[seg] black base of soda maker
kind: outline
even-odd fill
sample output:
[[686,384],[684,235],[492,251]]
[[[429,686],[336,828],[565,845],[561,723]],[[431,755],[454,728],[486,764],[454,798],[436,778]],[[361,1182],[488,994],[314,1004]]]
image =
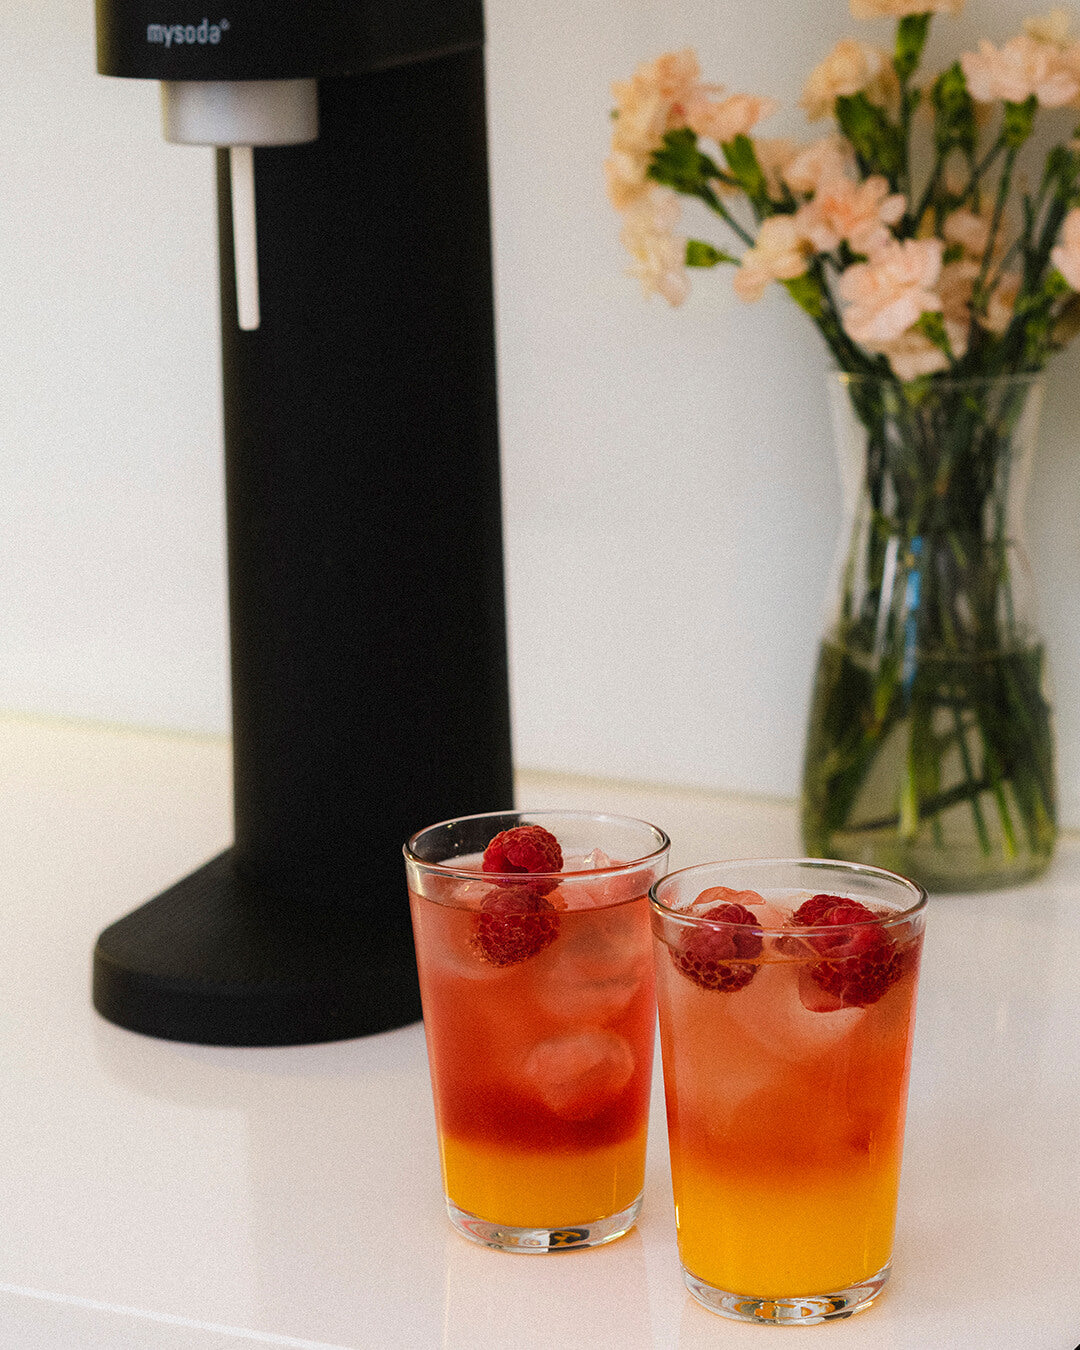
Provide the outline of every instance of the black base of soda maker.
[[421,1015],[400,847],[411,832],[435,820],[509,805],[512,800],[482,58],[480,48],[364,75],[320,81],[320,139],[310,145],[255,151],[262,326],[246,333],[237,329],[227,152],[218,152],[236,842],[232,849],[100,934],[94,958],[94,1005],[108,1020],[152,1036],[221,1045],[295,1044],[362,1035],[406,1024]]

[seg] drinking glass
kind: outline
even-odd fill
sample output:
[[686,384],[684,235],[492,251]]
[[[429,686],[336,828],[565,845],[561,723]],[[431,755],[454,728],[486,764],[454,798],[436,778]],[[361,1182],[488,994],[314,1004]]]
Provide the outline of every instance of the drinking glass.
[[868,1305],[887,1282],[892,1249],[917,982],[926,894],[916,883],[880,869],[824,859],[725,861],[678,870],[653,885],[651,900],[671,1164],[680,1257],[687,1286],[699,1303],[728,1317],[754,1322],[813,1323],[849,1315]]
[[[666,868],[669,840],[663,831],[640,820],[576,811],[498,812],[443,822],[418,832],[406,845],[405,856],[446,1201],[451,1222],[467,1237],[488,1247],[520,1253],[594,1246],[620,1237],[632,1227],[641,1203],[655,1023],[655,1002],[648,891]],[[524,826],[540,826],[558,839],[564,858],[558,872],[482,871],[484,851],[496,834]]]

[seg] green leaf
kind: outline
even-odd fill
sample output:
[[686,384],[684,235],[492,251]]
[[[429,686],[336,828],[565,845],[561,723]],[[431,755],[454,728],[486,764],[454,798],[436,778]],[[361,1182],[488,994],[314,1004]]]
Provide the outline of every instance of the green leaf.
[[891,123],[885,111],[870,102],[865,93],[861,91],[853,95],[837,97],[835,104],[835,115],[842,131],[852,143],[865,171],[883,173],[894,185],[904,166],[905,146],[900,129]]
[[772,204],[764,173],[759,165],[752,141],[745,134],[740,134],[731,141],[723,143],[724,154],[732,174],[760,216],[772,213]]
[[904,16],[898,24],[894,59],[894,67],[901,81],[906,81],[918,67],[926,40],[932,16],[929,12]]
[[684,127],[667,132],[664,137],[662,146],[653,153],[648,173],[650,178],[685,195],[699,196],[706,187],[710,164],[715,171],[711,176],[717,176],[719,170],[698,150],[696,134],[688,128]]
[[1038,105],[1036,96],[1032,94],[1022,103],[1005,102],[1002,130],[1002,138],[1008,148],[1018,148],[1031,134]]
[[955,359],[944,325],[942,313],[938,312],[931,312],[927,311],[921,315],[914,326],[951,360]]
[[722,263],[732,263],[737,264],[739,260],[733,256],[718,249],[706,242],[694,239],[687,239],[685,255],[685,262],[688,267],[709,268]]
[[814,320],[821,319],[825,311],[824,298],[821,284],[810,272],[782,283],[795,302]]
[[967,89],[965,76],[959,62],[955,62],[935,80],[931,90],[931,97],[935,113],[934,136],[935,147],[939,155],[943,156],[953,149],[959,149],[970,155],[974,153],[977,142],[977,131],[974,102]]

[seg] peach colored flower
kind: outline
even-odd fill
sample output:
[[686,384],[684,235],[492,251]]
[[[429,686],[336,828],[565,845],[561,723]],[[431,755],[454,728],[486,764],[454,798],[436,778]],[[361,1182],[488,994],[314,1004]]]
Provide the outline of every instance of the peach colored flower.
[[616,209],[624,210],[649,194],[650,187],[647,172],[652,154],[661,144],[665,132],[683,123],[685,105],[710,86],[700,85],[700,70],[696,55],[690,48],[679,52],[667,53],[639,67],[629,81],[615,82],[612,86],[615,109],[610,157],[605,164],[608,195]]
[[893,343],[888,344],[881,349],[881,354],[885,355],[896,376],[904,382],[945,370],[949,364],[947,355],[921,332],[913,329],[903,335]]
[[[1080,41],[1071,43],[1061,51],[1060,57],[1061,64],[1077,81],[1080,86]],[[1080,95],[1067,105],[1072,108],[1080,107]]]
[[949,362],[947,355],[918,329],[910,329],[892,342],[881,345],[877,350],[887,358],[896,376],[904,382],[947,369]]
[[950,213],[945,219],[942,233],[946,242],[960,245],[966,254],[981,258],[989,241],[990,223],[988,219],[965,208],[959,208]]
[[[973,259],[962,259],[942,266],[934,291],[939,301],[943,326],[953,357],[958,359],[967,352],[971,327],[971,298],[980,267]],[[878,344],[876,349],[887,358],[895,374],[902,380],[909,380],[946,369],[949,365],[949,356],[916,327],[910,327],[899,336]]]
[[604,164],[604,171],[608,198],[617,210],[623,211],[649,192],[651,184],[646,174],[649,159],[620,151],[613,151]]
[[[967,349],[970,326],[970,299],[979,266],[968,259],[941,267],[942,244],[936,238],[895,243],[874,256],[879,268],[876,276],[855,273],[859,263],[841,275],[841,292],[854,303],[844,316],[844,327],[864,345],[886,357],[897,378],[906,381],[948,369],[949,356],[913,325],[921,313],[939,311],[954,357],[961,357]],[[861,314],[854,308],[857,301],[865,312]]]
[[608,196],[617,210],[626,210],[650,193],[648,170],[652,155],[661,145],[666,132],[687,125],[699,135],[710,136],[722,142],[747,133],[760,120],[775,111],[778,105],[772,100],[739,93],[721,99],[722,86],[701,82],[699,62],[692,48],[664,54],[638,67],[629,81],[614,82],[611,92],[615,101],[611,153],[605,165]]
[[772,99],[737,93],[718,101],[708,99],[702,95],[692,96],[686,104],[685,113],[686,124],[698,135],[710,138],[722,144],[730,141],[739,135],[747,135],[757,123],[777,111],[779,104]]
[[899,98],[899,82],[889,53],[847,37],[840,41],[829,54],[811,73],[805,85],[800,102],[811,122],[833,115],[836,97],[864,92],[871,103],[890,109],[896,108]]
[[978,51],[961,54],[960,60],[969,93],[976,102],[987,103],[1000,99],[1013,103],[1022,103],[1034,94],[1042,107],[1055,108],[1068,104],[1080,94],[1080,79],[1068,66],[1059,50],[1054,44],[1036,39],[1025,33],[1012,38],[999,49],[985,39],[980,42]]
[[857,184],[851,178],[836,176],[821,183],[810,202],[800,208],[798,213],[800,229],[818,252],[831,252],[846,240],[856,253],[869,254],[891,239],[889,227],[900,220],[906,208],[906,198],[899,194],[890,194],[888,181],[882,176],[874,175]]
[[733,281],[736,293],[746,302],[760,299],[769,283],[774,280],[791,280],[806,273],[810,246],[799,230],[794,215],[782,214],[766,218],[762,223],[754,245],[745,252]]
[[1053,265],[1062,276],[1073,291],[1080,291],[1080,208],[1073,208],[1065,215],[1059,244],[1051,250],[1050,258]]
[[938,13],[958,14],[962,10],[964,0],[850,0],[851,14],[857,19],[870,19],[882,17],[903,17],[931,12]]
[[638,67],[629,81],[615,82],[612,87],[616,113],[613,132],[613,144],[616,149],[648,156],[660,143],[665,131],[682,122],[684,105],[699,94],[700,69],[696,55],[691,48],[677,52],[667,53]]
[[[1080,41],[1073,40],[1070,36],[1071,18],[1064,9],[1055,9],[1044,15],[1028,18],[1023,25],[1024,34],[1035,41],[1048,45],[1057,51],[1060,65],[1080,83]],[[1080,95],[1069,102],[1072,107],[1080,106]]]
[[758,163],[764,175],[769,193],[774,197],[778,197],[782,194],[785,171],[798,154],[799,148],[795,142],[787,138],[761,138],[754,138],[754,149]]
[[680,208],[677,196],[671,189],[654,185],[648,194],[635,200],[626,211],[621,238],[633,261],[628,273],[638,278],[646,295],[659,294],[673,306],[681,305],[689,292],[685,263],[686,239],[674,234],[674,227],[679,220]]
[[[954,355],[959,358],[966,352],[970,334],[972,315],[971,304],[975,283],[981,271],[981,264],[974,257],[965,257],[942,267],[937,289],[941,300],[943,324]],[[1012,319],[1022,279],[1020,274],[1011,270],[1001,274],[988,300],[985,312],[975,316],[980,327],[999,335],[1005,331]]]
[[822,184],[840,177],[854,178],[856,171],[854,152],[850,142],[838,135],[833,134],[815,141],[801,150],[783,170],[784,180],[794,193],[811,194],[817,192]]
[[926,312],[941,312],[941,299],[936,289],[942,270],[943,242],[937,238],[891,240],[874,252],[867,262],[850,265],[838,278],[837,291],[844,305],[842,323],[849,336],[872,352],[882,350],[885,343],[894,343]]

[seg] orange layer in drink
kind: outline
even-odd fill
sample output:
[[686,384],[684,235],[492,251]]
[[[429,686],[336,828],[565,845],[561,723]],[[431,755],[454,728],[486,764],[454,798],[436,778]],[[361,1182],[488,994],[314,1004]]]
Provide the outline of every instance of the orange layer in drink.
[[690,1272],[715,1288],[749,1296],[793,1297],[841,1290],[877,1274],[890,1260],[896,1207],[919,937],[899,947],[903,974],[880,999],[868,1006],[829,1008],[810,978],[811,959],[794,959],[766,946],[747,985],[731,992],[700,987],[677,968],[664,941],[657,941],[657,990],[664,1041],[670,1147],[681,1261]]
[[465,1212],[503,1224],[527,1228],[553,1228],[617,1214],[630,1206],[642,1190],[646,1134],[644,1126],[636,1133],[616,1143],[563,1153],[509,1148],[481,1142],[461,1140],[443,1131],[440,1146],[445,1192]]
[[447,880],[438,898],[413,894],[411,900],[446,1196],[463,1211],[490,1222],[518,1227],[563,1227],[591,1223],[627,1208],[642,1190],[655,1013],[648,900],[642,895],[596,907],[561,909],[558,891],[549,897],[557,912],[556,937],[538,953],[503,967],[486,960],[477,942],[478,913],[470,905],[470,887],[482,895],[483,884]]

